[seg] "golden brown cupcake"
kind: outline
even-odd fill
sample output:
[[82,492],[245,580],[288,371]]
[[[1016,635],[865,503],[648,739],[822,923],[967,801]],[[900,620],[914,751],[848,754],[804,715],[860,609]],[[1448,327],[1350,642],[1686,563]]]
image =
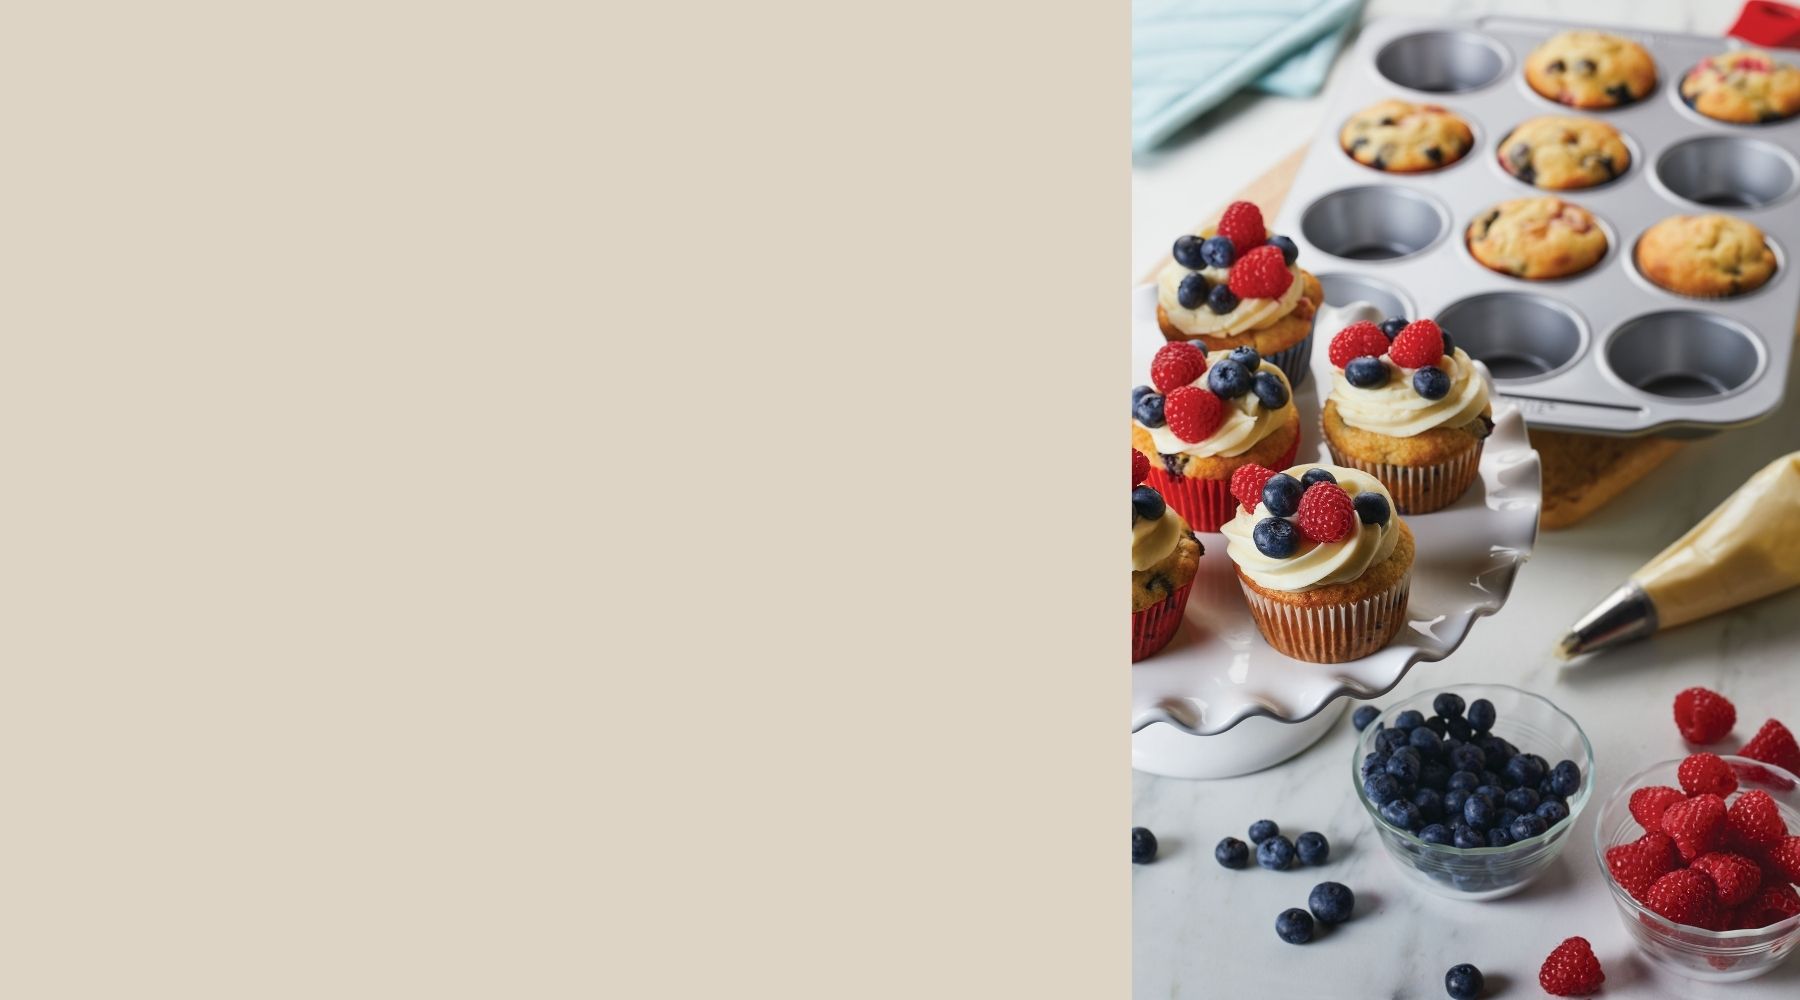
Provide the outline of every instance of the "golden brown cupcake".
[[1683,78],[1680,88],[1681,99],[1698,112],[1716,120],[1734,123],[1757,123],[1779,121],[1800,113],[1800,71],[1791,65],[1775,61],[1767,52],[1749,49],[1729,52],[1703,60]]
[[1349,119],[1340,132],[1340,146],[1357,162],[1385,171],[1404,173],[1427,171],[1450,165],[1461,159],[1473,145],[1472,131],[1463,119],[1441,106],[1432,104],[1415,104],[1398,100],[1386,100],[1364,109]]
[[1529,85],[1543,97],[1575,107],[1599,109],[1614,107],[1641,99],[1653,89],[1658,75],[1654,61],[1641,45],[1619,36],[1593,31],[1570,31],[1557,34],[1537,47],[1526,59],[1525,74]]
[[1746,220],[1718,214],[1675,216],[1658,222],[1645,232],[1636,245],[1635,259],[1640,272],[1653,283],[1676,294],[1705,298],[1728,297],[1747,293],[1764,285],[1775,273],[1777,261],[1761,230]]
[[1506,201],[1479,215],[1466,231],[1470,252],[1480,263],[1494,271],[1529,280],[1547,280],[1571,276],[1591,268],[1604,257],[1609,240],[1589,211],[1551,195]]
[[1523,122],[1502,140],[1498,148],[1498,158],[1503,169],[1523,181],[1544,189],[1563,190],[1586,188],[1606,183],[1625,173],[1630,166],[1631,156],[1617,129],[1600,120],[1558,116],[1543,116]]

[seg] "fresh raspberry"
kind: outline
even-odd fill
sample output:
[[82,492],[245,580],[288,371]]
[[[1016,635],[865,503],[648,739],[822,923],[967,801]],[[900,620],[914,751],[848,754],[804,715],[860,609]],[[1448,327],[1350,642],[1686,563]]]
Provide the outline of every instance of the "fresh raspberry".
[[1712,881],[1697,869],[1677,869],[1659,878],[1645,894],[1644,905],[1652,911],[1676,923],[1702,928],[1712,928],[1719,919],[1718,906]]
[[1765,791],[1755,790],[1746,793],[1730,804],[1727,813],[1727,822],[1730,832],[1747,844],[1759,845],[1776,843],[1788,835],[1785,823],[1773,798]]
[[1135,487],[1143,482],[1147,477],[1150,468],[1148,458],[1134,447],[1132,453],[1132,486]]
[[1762,870],[1756,861],[1742,855],[1724,851],[1715,851],[1697,857],[1690,867],[1703,873],[1712,881],[1715,895],[1722,906],[1735,907],[1749,900],[1761,888]]
[[1353,503],[1348,493],[1336,483],[1320,481],[1307,488],[1300,499],[1295,521],[1303,537],[1311,541],[1326,543],[1339,541],[1348,536],[1356,525],[1357,517]]
[[1165,345],[1156,352],[1150,368],[1151,380],[1157,391],[1166,395],[1178,387],[1190,385],[1204,375],[1206,370],[1206,354],[1201,348],[1190,342],[1172,342]]
[[1800,774],[1800,744],[1796,743],[1794,735],[1779,721],[1770,718],[1739,751],[1738,755],[1780,767],[1793,774]]
[[1738,929],[1751,929],[1770,925],[1800,913],[1800,897],[1790,885],[1765,884],[1753,898],[1738,909],[1733,926]]
[[1605,852],[1606,864],[1615,881],[1631,895],[1642,901],[1647,890],[1660,877],[1677,868],[1678,857],[1672,841],[1668,836],[1659,832],[1650,832],[1635,841],[1610,848]]
[[1388,347],[1387,354],[1394,363],[1408,369],[1415,369],[1433,365],[1443,357],[1443,336],[1440,326],[1430,319],[1418,319],[1404,327]]
[[1703,687],[1693,687],[1682,691],[1675,697],[1673,709],[1676,724],[1684,739],[1691,743],[1704,745],[1716,742],[1729,733],[1736,720],[1735,706],[1721,695]]
[[1720,797],[1714,794],[1701,794],[1670,806],[1660,818],[1660,827],[1674,842],[1683,860],[1688,862],[1718,846],[1724,829],[1726,807]]
[[1577,996],[1590,994],[1598,990],[1606,978],[1589,942],[1585,938],[1577,936],[1566,939],[1551,952],[1541,967],[1538,978],[1541,988],[1549,994],[1557,996]]
[[1280,298],[1292,283],[1293,277],[1279,248],[1265,244],[1257,247],[1240,256],[1229,270],[1228,285],[1230,291],[1241,299],[1257,298],[1270,299]]
[[1790,882],[1800,883],[1800,836],[1787,836],[1773,846],[1767,853],[1768,860]]
[[1685,801],[1686,795],[1678,789],[1666,786],[1648,786],[1635,790],[1630,796],[1628,809],[1643,829],[1654,831],[1660,830],[1660,821],[1665,811],[1674,804]]
[[1678,779],[1682,788],[1691,795],[1712,794],[1722,797],[1729,794],[1737,788],[1737,779],[1729,764],[1716,754],[1702,753],[1687,756],[1678,767]]
[[1238,201],[1228,205],[1221,217],[1215,232],[1229,239],[1241,256],[1247,249],[1264,245],[1268,235],[1260,209],[1255,204],[1245,201]]
[[1336,368],[1342,369],[1357,357],[1378,357],[1388,351],[1389,342],[1375,323],[1367,321],[1360,321],[1351,324],[1338,332],[1331,340],[1328,351],[1329,362]]
[[1260,501],[1263,488],[1269,479],[1276,475],[1276,471],[1251,462],[1234,471],[1230,481],[1230,492],[1241,503],[1245,511],[1252,511]]
[[1214,432],[1223,420],[1223,405],[1217,396],[1204,389],[1192,386],[1179,386],[1165,395],[1165,419],[1168,427],[1182,442],[1193,443],[1204,440]]

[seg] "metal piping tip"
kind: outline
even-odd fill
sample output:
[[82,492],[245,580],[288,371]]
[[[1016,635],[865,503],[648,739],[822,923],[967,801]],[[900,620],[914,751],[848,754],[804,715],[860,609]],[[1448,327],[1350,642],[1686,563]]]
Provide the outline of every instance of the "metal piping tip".
[[1653,634],[1659,628],[1656,608],[1640,585],[1629,581],[1612,592],[1578,621],[1559,642],[1555,652],[1558,659],[1567,661],[1584,654]]

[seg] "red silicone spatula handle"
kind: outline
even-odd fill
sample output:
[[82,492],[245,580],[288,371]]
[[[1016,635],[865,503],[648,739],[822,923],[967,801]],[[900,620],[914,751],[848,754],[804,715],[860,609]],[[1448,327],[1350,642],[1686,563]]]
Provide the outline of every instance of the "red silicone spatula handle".
[[1800,8],[1768,0],[1747,0],[1737,20],[1727,33],[1755,44],[1776,47],[1800,47]]

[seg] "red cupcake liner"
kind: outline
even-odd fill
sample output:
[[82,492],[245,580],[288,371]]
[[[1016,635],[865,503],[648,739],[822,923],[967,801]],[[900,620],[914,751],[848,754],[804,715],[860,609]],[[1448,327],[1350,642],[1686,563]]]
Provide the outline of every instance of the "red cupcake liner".
[[1192,585],[1191,581],[1176,589],[1168,598],[1132,614],[1132,662],[1138,662],[1161,650],[1170,640],[1180,625]]
[[[1166,503],[1177,511],[1195,532],[1216,532],[1237,514],[1240,505],[1230,491],[1229,479],[1217,480],[1169,474],[1153,457],[1147,483],[1161,493]],[[1292,466],[1300,440],[1297,433],[1283,457],[1272,467],[1278,470]]]

